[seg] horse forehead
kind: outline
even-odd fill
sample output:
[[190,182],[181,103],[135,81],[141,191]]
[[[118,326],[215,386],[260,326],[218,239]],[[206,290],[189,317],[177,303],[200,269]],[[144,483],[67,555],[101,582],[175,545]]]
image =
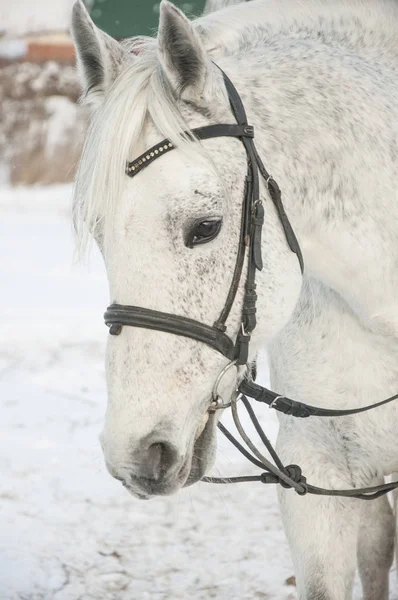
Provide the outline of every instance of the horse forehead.
[[182,149],[174,149],[166,155],[162,156],[132,179],[132,192],[135,200],[133,204],[139,210],[147,208],[149,203],[153,206],[162,206],[163,210],[176,204],[192,206],[192,200],[195,199],[195,205],[206,204],[208,199],[222,196],[222,185],[219,177],[209,161],[204,160],[201,156],[187,153]]
[[[225,183],[236,184],[238,180],[243,180],[246,169],[246,154],[240,141],[234,138],[215,137],[201,141],[190,142],[188,147],[175,148],[166,154],[161,155],[151,164],[131,179],[140,195],[144,194],[155,197],[173,199],[179,191],[184,195],[196,194],[198,190],[203,198],[211,194],[221,195]],[[136,149],[135,156],[162,142],[162,136],[154,127],[145,135],[144,142]]]

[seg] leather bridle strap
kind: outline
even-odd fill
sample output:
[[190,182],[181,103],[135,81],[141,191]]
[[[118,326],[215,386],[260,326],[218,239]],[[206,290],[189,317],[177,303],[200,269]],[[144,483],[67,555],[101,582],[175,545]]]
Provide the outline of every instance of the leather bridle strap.
[[[227,136],[238,138],[244,145],[247,157],[247,173],[242,208],[238,251],[232,280],[225,304],[219,317],[212,327],[189,318],[141,307],[114,304],[106,310],[105,319],[112,335],[119,335],[124,325],[161,331],[190,338],[203,343],[219,352],[235,364],[241,366],[247,363],[250,337],[256,326],[256,303],[257,299],[255,279],[256,271],[263,268],[261,252],[261,233],[264,220],[264,210],[260,196],[260,174],[264,180],[276,209],[290,249],[296,254],[303,273],[304,265],[299,244],[283,207],[280,188],[265,168],[254,145],[254,129],[248,123],[242,100],[229,78],[222,72],[232,111],[236,119],[237,124],[218,124],[199,128],[182,133],[180,137],[195,141]],[[235,478],[204,478],[205,482],[228,483],[244,481],[260,481],[264,483],[279,483],[285,487],[294,488],[298,494],[310,493],[318,495],[341,496],[367,499],[376,498],[397,487],[398,482],[367,488],[347,490],[329,490],[308,484],[298,465],[284,466],[262,429],[245,395],[289,415],[304,418],[311,416],[332,417],[357,414],[386,404],[398,398],[398,394],[375,404],[360,408],[344,410],[326,409],[297,402],[258,385],[254,381],[247,379],[240,383],[238,391],[231,400],[231,404],[234,420],[240,434],[253,454],[247,451],[220,423],[219,428],[237,448],[252,462],[264,470],[261,475]],[[226,323],[240,284],[247,249],[248,262],[241,321],[242,327],[234,343],[226,333]],[[132,178],[157,158],[175,148],[171,140],[163,140],[126,166],[126,174]],[[238,399],[242,399],[255,428],[270,454],[275,464],[271,463],[254,445],[244,430],[238,416],[236,404]],[[216,405],[215,409],[225,407]]]
[[[302,273],[304,272],[304,262],[301,250],[296,236],[284,209],[281,197],[281,191],[277,183],[272,176],[267,171],[262,161],[252,140],[242,139],[250,160],[255,172],[255,185],[254,196],[255,200],[260,198],[259,190],[258,171],[259,170],[266,184],[272,200],[276,209],[290,249],[297,255]],[[238,123],[247,123],[246,113],[241,99],[235,87],[223,71],[222,73],[230,101],[232,110]]]
[[[234,360],[238,366],[243,366],[248,362],[250,337],[256,326],[256,303],[257,299],[255,279],[256,271],[263,268],[261,249],[261,233],[264,220],[264,210],[260,196],[260,174],[264,179],[279,215],[289,247],[297,254],[302,271],[303,263],[300,249],[281,202],[279,187],[266,170],[259,157],[254,144],[254,128],[248,124],[245,110],[241,98],[226,74],[221,71],[223,76],[232,111],[237,123],[233,124],[217,124],[198,128],[181,133],[181,137],[192,141],[223,137],[235,137],[243,143],[247,158],[247,174],[245,182],[237,256],[231,282],[225,303],[217,320],[210,326],[189,318],[141,307],[113,304],[107,310],[104,317],[112,335],[119,335],[124,325],[151,329],[191,338],[206,344],[221,353],[230,360]],[[248,264],[242,311],[241,327],[234,343],[226,333],[226,323],[237,294],[241,280],[247,248]],[[176,148],[173,143],[166,139],[152,147],[135,160],[126,164],[126,174],[130,177],[134,177],[147,166],[162,155]]]
[[253,381],[246,379],[240,383],[238,388],[239,392],[255,400],[266,404],[278,411],[291,416],[301,418],[306,418],[311,416],[322,417],[333,417],[354,415],[362,413],[387,404],[398,399],[398,393],[392,396],[376,403],[362,407],[342,410],[338,409],[331,409],[314,406],[295,401],[257,384]]
[[232,361],[235,355],[235,346],[232,340],[224,333],[210,326],[201,323],[192,319],[181,316],[134,306],[112,304],[107,310],[104,316],[106,322],[110,327],[110,333],[113,335],[118,335],[123,325],[155,330],[162,331],[168,333],[176,333],[178,330],[178,335],[190,338],[206,344],[219,352]]
[[[254,138],[254,128],[246,123],[244,124],[218,124],[196,128],[182,133],[181,138],[193,141],[204,140],[221,137],[234,137],[238,138],[249,137]],[[149,149],[132,162],[127,163],[126,168],[126,173],[129,177],[133,177],[146,167],[148,166],[158,158],[176,148],[169,139],[165,139],[160,142]]]
[[299,495],[311,494],[311,495],[353,498],[364,500],[376,499],[398,488],[398,481],[393,481],[388,483],[370,487],[346,489],[328,489],[312,485],[307,480],[299,466],[295,464],[284,466],[275,450],[265,434],[250,404],[244,395],[240,398],[260,438],[272,457],[274,465],[260,453],[242,427],[237,415],[236,400],[232,403],[233,414],[235,423],[242,438],[251,451],[246,450],[235,438],[222,423],[218,423],[218,428],[245,458],[264,471],[259,475],[241,476],[224,478],[220,477],[205,477],[201,480],[207,483],[225,484],[236,483],[259,482],[266,484],[279,484],[286,488],[294,489]]

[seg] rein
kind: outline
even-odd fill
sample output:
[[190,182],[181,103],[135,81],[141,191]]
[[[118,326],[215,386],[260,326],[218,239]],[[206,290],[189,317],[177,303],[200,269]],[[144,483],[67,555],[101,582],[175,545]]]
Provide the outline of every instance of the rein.
[[[386,404],[398,398],[398,394],[380,402],[365,407],[343,410],[326,409],[295,401],[256,384],[251,377],[247,377],[239,385],[228,404],[217,394],[221,379],[230,368],[247,365],[251,335],[256,326],[256,307],[257,299],[255,278],[257,270],[262,271],[261,238],[264,221],[264,209],[260,195],[260,176],[262,177],[280,220],[289,247],[296,255],[303,274],[304,270],[303,256],[295,234],[283,206],[280,188],[263,164],[254,144],[254,128],[248,124],[245,110],[241,99],[235,87],[225,73],[221,70],[228,95],[230,104],[236,123],[232,124],[217,124],[193,129],[182,134],[193,141],[222,137],[235,137],[241,141],[245,149],[247,158],[247,171],[242,209],[239,241],[235,266],[228,294],[223,308],[216,322],[211,326],[189,318],[141,307],[113,304],[105,312],[104,319],[111,335],[120,335],[124,326],[129,326],[161,331],[193,339],[207,345],[220,353],[230,361],[221,372],[214,385],[209,413],[230,407],[237,430],[251,452],[247,451],[220,422],[218,427],[231,443],[251,462],[264,471],[260,475],[226,478],[204,477],[202,481],[221,484],[255,481],[278,484],[286,488],[292,488],[300,495],[307,494],[352,497],[362,499],[374,499],[398,487],[398,481],[372,487],[337,490],[325,489],[308,484],[298,465],[284,465],[262,429],[247,398],[262,402],[283,413],[298,418],[347,416],[361,413]],[[248,261],[240,329],[234,342],[226,333],[226,323],[235,299],[241,281],[246,254]],[[132,178],[158,158],[174,149],[174,145],[166,139],[151,148],[135,160],[126,165],[126,174]],[[241,400],[260,438],[271,456],[273,463],[260,452],[245,432],[239,418],[237,403]]]
[[[251,420],[264,444],[276,463],[279,462],[279,467],[275,467],[264,456],[260,461],[247,451],[220,422],[217,427],[237,449],[251,462],[264,471],[259,475],[231,477],[227,478],[209,477],[202,478],[203,482],[219,484],[255,482],[260,482],[264,484],[279,484],[286,488],[292,488],[300,495],[310,494],[314,495],[348,497],[365,500],[376,499],[398,487],[398,481],[371,487],[344,489],[326,489],[309,484],[303,475],[300,467],[294,464],[286,466],[283,465],[260,425],[247,398],[242,396],[242,400]],[[250,446],[255,448],[246,433],[243,439],[250,442]],[[238,431],[242,436],[243,428],[239,427]]]

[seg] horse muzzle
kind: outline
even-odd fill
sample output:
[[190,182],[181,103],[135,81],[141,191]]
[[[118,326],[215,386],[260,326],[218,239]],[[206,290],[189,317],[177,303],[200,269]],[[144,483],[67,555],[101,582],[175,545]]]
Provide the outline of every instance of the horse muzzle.
[[[198,435],[194,436],[186,452],[182,454],[175,444],[165,439],[161,441],[151,436],[150,441],[144,440],[137,445],[134,450],[130,450],[128,460],[123,460],[118,468],[116,461],[112,462],[106,458],[106,463],[108,470],[113,477],[121,482],[128,491],[138,498],[145,499],[156,496],[170,495],[177,492],[181,488],[192,484],[202,479],[206,472],[211,466],[215,456],[217,419],[214,414],[209,414],[205,425]],[[106,444],[104,444],[104,452],[106,457]],[[151,439],[157,440],[151,443]]]

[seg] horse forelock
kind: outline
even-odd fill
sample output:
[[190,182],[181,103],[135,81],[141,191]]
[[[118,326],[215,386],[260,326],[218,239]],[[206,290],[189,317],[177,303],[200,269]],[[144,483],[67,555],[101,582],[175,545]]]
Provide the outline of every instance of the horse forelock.
[[150,38],[146,40],[141,39],[138,48],[135,40],[128,40],[123,44],[131,53],[131,58],[109,90],[103,103],[92,116],[81,158],[75,184],[73,206],[74,223],[77,236],[79,253],[86,249],[92,233],[100,236],[104,241],[107,237],[107,227],[111,226],[112,218],[117,201],[129,179],[125,175],[126,163],[145,151],[144,141],[146,125],[150,122],[159,133],[159,141],[163,138],[169,139],[175,147],[184,149],[189,153],[201,153],[200,144],[189,144],[188,139],[181,134],[190,128],[180,109],[172,90],[159,65],[156,40]]

